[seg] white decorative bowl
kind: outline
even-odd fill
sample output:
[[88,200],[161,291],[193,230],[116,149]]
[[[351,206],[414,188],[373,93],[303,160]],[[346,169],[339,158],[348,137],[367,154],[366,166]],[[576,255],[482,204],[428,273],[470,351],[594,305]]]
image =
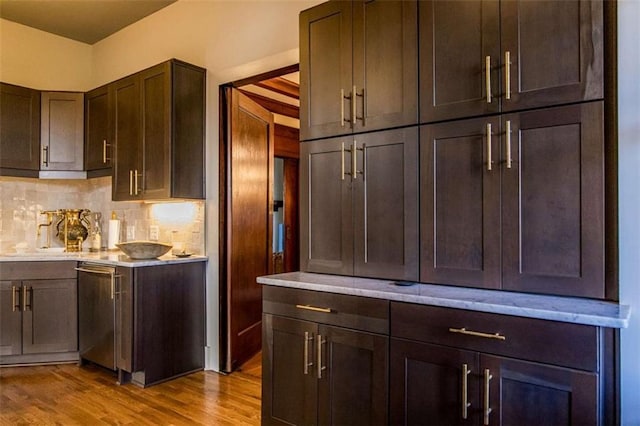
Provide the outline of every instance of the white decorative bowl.
[[131,241],[117,244],[115,245],[119,248],[128,256],[133,259],[152,259],[163,255],[169,251],[172,247],[172,245],[153,241]]

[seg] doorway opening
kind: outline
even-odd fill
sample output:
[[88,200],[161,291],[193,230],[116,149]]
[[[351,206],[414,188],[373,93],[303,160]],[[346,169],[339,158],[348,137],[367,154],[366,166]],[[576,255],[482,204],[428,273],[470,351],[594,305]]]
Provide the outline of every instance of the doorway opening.
[[298,191],[299,131],[299,91],[298,68],[297,64],[220,86],[219,218],[220,349],[220,371],[232,372],[261,350],[262,291],[260,285],[256,283],[256,276],[299,270]]

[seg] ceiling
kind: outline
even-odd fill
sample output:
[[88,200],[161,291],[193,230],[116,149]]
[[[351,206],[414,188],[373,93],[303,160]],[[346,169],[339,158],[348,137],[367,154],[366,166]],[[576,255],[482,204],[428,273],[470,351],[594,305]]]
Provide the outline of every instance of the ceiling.
[[75,40],[89,44],[93,44],[129,25],[171,4],[177,0],[0,0],[0,17],[11,21]]

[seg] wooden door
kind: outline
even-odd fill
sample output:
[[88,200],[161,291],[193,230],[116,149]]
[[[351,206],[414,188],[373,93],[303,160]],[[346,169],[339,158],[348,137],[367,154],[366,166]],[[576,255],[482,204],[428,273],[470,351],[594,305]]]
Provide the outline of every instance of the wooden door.
[[141,128],[143,163],[139,185],[145,199],[164,199],[170,197],[171,168],[171,104],[172,100],[171,93],[171,62],[166,62],[139,73],[141,104]]
[[322,351],[316,354],[315,372],[318,380],[318,425],[381,425],[388,424],[388,350],[389,340],[387,336],[373,334],[340,328],[320,325],[317,338],[321,340],[319,344],[316,340],[316,348]]
[[229,89],[227,93],[229,120],[229,138],[227,142],[226,199],[226,234],[227,252],[226,267],[228,343],[226,365],[226,371],[232,371],[261,349],[261,330],[262,292],[261,285],[256,282],[256,277],[272,273],[273,173],[273,117],[271,113],[234,89]]
[[84,171],[84,93],[64,92],[41,92],[41,136],[40,140],[42,151],[40,166],[41,171],[55,170],[72,171]]
[[480,425],[479,413],[480,407],[478,371],[478,357],[477,353],[447,347],[391,338],[390,367],[390,424],[401,425],[439,426],[444,425]]
[[17,355],[22,353],[22,289],[20,281],[3,281],[0,281],[0,356]]
[[368,131],[417,124],[418,116],[418,57],[417,4],[416,0],[392,1],[357,1],[353,3],[353,86],[351,90],[355,90],[355,99],[350,99],[356,106],[351,110],[357,113],[353,131]]
[[300,267],[302,271],[346,275],[353,275],[352,181],[351,174],[353,168],[350,149],[352,137],[343,137],[301,144],[300,180]]
[[412,127],[403,129],[370,133],[353,138],[351,153],[356,155],[356,173],[351,173],[353,189],[354,237],[354,275],[413,281],[418,281],[418,127]]
[[[15,170],[9,174],[25,175],[36,177],[39,169],[40,129],[40,95],[38,91],[23,87],[0,83],[0,132],[0,167],[5,175],[4,169]],[[27,170],[26,174],[21,174],[16,170]],[[28,171],[33,171],[29,175]]]
[[26,287],[23,316],[23,354],[47,353],[56,352],[70,352],[78,350],[78,330],[77,279],[59,279],[57,280],[46,280],[24,281],[22,286]]
[[352,4],[348,1],[336,1],[324,3],[300,13],[300,140],[306,140],[351,133],[353,122],[351,91],[352,93]]
[[599,419],[598,388],[598,374],[594,373],[486,355],[481,355],[480,379],[483,384],[483,393],[487,386],[485,372],[491,376],[488,381],[490,414],[483,418],[484,424],[505,426],[509,425],[528,426],[551,425],[594,425],[601,424]]
[[[501,61],[505,72],[501,83],[502,111],[510,111],[603,98],[603,2],[586,0],[572,1],[541,1],[521,0],[501,2]],[[505,54],[511,55],[507,74]]]
[[268,314],[264,314],[263,339],[262,421],[262,425],[313,425],[317,423],[317,404],[318,386],[315,371],[316,365],[315,348],[317,329],[317,324]]
[[142,155],[140,105],[140,86],[138,76],[134,75],[113,83],[113,107],[115,154],[112,175],[112,200],[117,201],[140,199],[142,195],[141,189]]
[[85,96],[85,168],[91,177],[110,173],[113,157],[115,151],[110,129],[111,122],[110,117],[110,103],[109,86],[106,85],[88,92]]
[[424,123],[454,118],[478,116],[500,111],[499,65],[500,53],[499,1],[495,0],[472,1],[462,0],[450,1],[428,0],[421,1],[419,7],[420,43],[420,121]]
[[603,105],[600,101],[563,107],[553,108],[503,116],[504,128],[510,121],[511,131],[510,137],[511,169],[508,162],[503,165],[502,207],[503,289],[572,296],[604,298],[604,152]]
[[[420,130],[421,158],[420,186],[421,272],[421,282],[492,288],[500,288],[501,281],[500,218],[500,123],[497,117],[491,117],[423,126]],[[491,150],[491,170],[489,170],[489,146]],[[487,137],[490,125],[491,139]]]

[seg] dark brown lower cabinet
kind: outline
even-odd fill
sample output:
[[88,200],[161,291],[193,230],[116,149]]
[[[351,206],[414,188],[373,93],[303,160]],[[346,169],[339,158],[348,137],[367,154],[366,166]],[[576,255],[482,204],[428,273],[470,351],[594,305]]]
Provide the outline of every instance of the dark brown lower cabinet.
[[0,364],[8,364],[72,360],[77,359],[78,341],[77,318],[77,284],[75,262],[8,262],[1,265],[3,281],[0,281]]
[[[608,373],[597,353],[605,343],[604,334],[600,328],[532,319],[517,318],[515,324],[510,321],[515,317],[417,305],[392,303],[391,313],[392,335],[390,346],[390,424],[410,425],[592,425],[609,424],[610,412],[600,397],[605,388],[603,379]],[[425,320],[434,314],[443,319],[425,324]],[[547,345],[540,340],[540,336],[551,332]],[[581,354],[581,356],[565,357],[565,353]]]
[[303,291],[292,289],[276,289],[277,294],[272,294],[265,287],[265,312],[275,311],[281,314],[265,313],[263,317],[263,378],[262,425],[363,425],[382,425],[388,423],[388,336],[350,328],[360,322],[367,322],[366,311],[384,306],[382,314],[388,313],[388,302],[341,295],[330,295],[329,299],[315,298],[321,306],[309,304],[310,298],[321,293]]
[[116,302],[116,365],[120,372],[119,377],[120,382],[130,381],[144,387],[199,370],[204,369],[205,322],[204,273],[206,263],[202,262],[132,268],[118,268],[117,273],[120,277],[118,287],[118,298]]

